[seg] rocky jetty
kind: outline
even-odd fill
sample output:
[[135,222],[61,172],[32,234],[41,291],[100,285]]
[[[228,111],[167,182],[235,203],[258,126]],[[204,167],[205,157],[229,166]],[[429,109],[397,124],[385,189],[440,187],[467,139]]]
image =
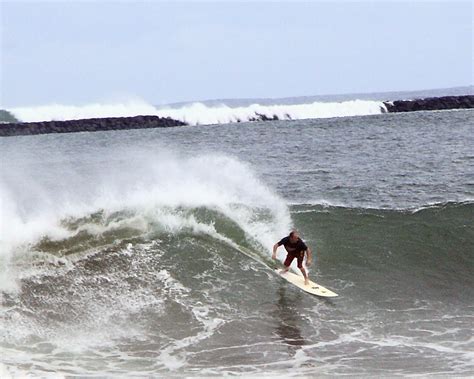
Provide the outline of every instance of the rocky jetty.
[[401,112],[424,111],[458,109],[463,109],[474,108],[474,95],[466,95],[464,96],[454,96],[436,97],[419,99],[409,100],[399,100],[391,102],[384,102],[388,112]]
[[[163,118],[155,116],[117,117],[85,119],[64,121],[52,121],[21,123],[16,122],[12,115],[5,111],[4,113],[0,114],[3,118],[0,123],[0,136],[7,136],[30,135],[52,133],[89,132],[113,130],[133,129],[170,127],[187,125],[186,123],[169,118]],[[387,101],[383,102],[384,106],[380,106],[381,113],[443,110],[454,109],[463,109],[474,108],[474,95],[464,95],[462,96],[449,96],[407,100]],[[237,120],[237,122],[246,121],[267,121],[280,120],[277,115],[270,116],[256,112],[254,117],[244,120]],[[285,114],[284,119],[291,119],[290,114]]]
[[156,116],[137,116],[135,117],[125,117],[103,118],[84,119],[78,120],[19,123],[10,123],[0,124],[0,136],[34,135],[39,134],[54,133],[89,132],[113,130],[134,129],[171,127],[187,125],[186,123],[169,118],[163,118]]

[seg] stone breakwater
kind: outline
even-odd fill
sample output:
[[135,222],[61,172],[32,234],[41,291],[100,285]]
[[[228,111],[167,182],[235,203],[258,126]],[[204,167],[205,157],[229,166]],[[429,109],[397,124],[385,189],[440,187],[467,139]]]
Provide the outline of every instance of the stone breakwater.
[[463,109],[474,108],[474,95],[466,95],[462,96],[451,96],[427,98],[411,100],[399,100],[391,102],[384,102],[388,112],[401,112],[424,111],[458,109]]
[[[136,116],[134,117],[115,117],[87,119],[63,121],[51,121],[22,123],[12,122],[0,123],[0,136],[7,136],[30,135],[54,133],[87,132],[130,129],[159,128],[189,125],[187,123],[169,118],[164,118],[156,116]],[[380,113],[386,113],[441,110],[456,109],[463,109],[474,108],[474,95],[464,95],[462,96],[453,96],[437,97],[409,100],[399,100],[391,102],[386,101],[380,107]],[[244,121],[265,121],[280,120],[277,115],[269,115],[261,114],[256,112],[254,116]],[[288,113],[284,118],[289,120],[291,118]]]
[[170,127],[187,125],[186,123],[168,118],[163,118],[156,116],[137,116],[133,117],[121,117],[99,118],[75,120],[63,121],[51,121],[23,123],[10,123],[0,124],[0,136],[7,136],[30,135],[53,133],[88,132],[131,129],[156,128]]

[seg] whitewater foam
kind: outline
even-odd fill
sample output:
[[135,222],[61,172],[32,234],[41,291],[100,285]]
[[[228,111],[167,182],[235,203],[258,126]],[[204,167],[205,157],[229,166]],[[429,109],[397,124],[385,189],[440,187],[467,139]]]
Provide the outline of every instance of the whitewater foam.
[[224,104],[210,106],[199,102],[190,103],[176,107],[170,106],[156,107],[144,101],[135,99],[131,101],[116,103],[93,103],[80,106],[76,105],[69,105],[55,104],[39,106],[12,108],[8,110],[18,119],[23,122],[58,121],[93,118],[114,117],[129,117],[141,115],[151,115],[166,117],[185,122],[191,125],[228,123],[252,121],[265,118],[270,119],[277,118],[281,120],[289,120],[354,116],[378,114],[387,111],[384,103],[380,101],[362,100],[351,100],[339,102],[317,102],[297,104],[282,104],[264,105],[256,103],[244,106],[231,106]]
[[16,107],[8,110],[18,119],[23,122],[54,121],[58,121],[93,118],[116,117],[130,117],[140,115],[156,115],[157,108],[141,100],[133,100],[131,101],[112,103],[94,103],[83,105],[72,105],[54,104],[26,107]]
[[[170,152],[155,153],[151,152],[121,151],[103,155],[109,163],[107,167],[99,166],[91,167],[87,175],[79,173],[66,161],[51,168],[45,166],[40,177],[34,174],[35,166],[31,161],[31,168],[26,161],[20,175],[9,175],[9,167],[2,167],[2,178],[10,178],[0,183],[0,193],[2,200],[2,235],[0,240],[1,290],[11,290],[15,288],[11,266],[14,254],[46,237],[50,240],[61,240],[85,231],[92,234],[99,234],[122,227],[129,227],[146,233],[150,225],[155,224],[174,234],[184,229],[219,237],[213,225],[196,220],[194,216],[184,213],[181,208],[207,208],[221,213],[237,224],[249,237],[269,248],[282,233],[287,233],[291,222],[289,212],[284,201],[263,184],[248,166],[234,158],[223,155],[206,155],[190,158],[179,157]],[[74,228],[69,227],[65,220],[86,218],[98,212],[102,212],[105,223],[87,222]],[[129,212],[123,219],[107,218],[115,212]],[[265,209],[270,218],[257,218],[255,212]],[[61,174],[61,183],[57,183],[58,169]]]
[[353,116],[379,114],[386,110],[385,106],[382,102],[358,100],[339,102],[315,102],[308,104],[282,105],[267,105],[253,104],[249,106],[241,107],[230,107],[224,104],[218,106],[210,107],[200,103],[194,103],[177,109],[169,108],[160,109],[158,115],[164,116],[183,121],[192,125],[203,124],[217,124],[250,121],[264,117],[271,119],[275,117],[281,120],[289,120]]

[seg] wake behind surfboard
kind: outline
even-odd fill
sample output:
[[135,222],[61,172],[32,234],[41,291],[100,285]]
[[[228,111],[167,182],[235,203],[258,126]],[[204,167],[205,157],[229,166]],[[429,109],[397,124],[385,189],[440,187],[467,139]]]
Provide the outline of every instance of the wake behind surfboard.
[[336,297],[339,295],[334,292],[314,282],[309,281],[309,285],[305,285],[303,277],[290,272],[289,271],[285,273],[281,274],[279,269],[273,270],[281,277],[293,284],[304,291],[317,296],[324,297]]

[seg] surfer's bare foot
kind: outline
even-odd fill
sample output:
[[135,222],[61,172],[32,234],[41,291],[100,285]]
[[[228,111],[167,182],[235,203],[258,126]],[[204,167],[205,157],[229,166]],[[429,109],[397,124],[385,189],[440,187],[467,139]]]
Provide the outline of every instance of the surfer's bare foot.
[[309,279],[306,278],[304,282],[305,285],[309,285]]

